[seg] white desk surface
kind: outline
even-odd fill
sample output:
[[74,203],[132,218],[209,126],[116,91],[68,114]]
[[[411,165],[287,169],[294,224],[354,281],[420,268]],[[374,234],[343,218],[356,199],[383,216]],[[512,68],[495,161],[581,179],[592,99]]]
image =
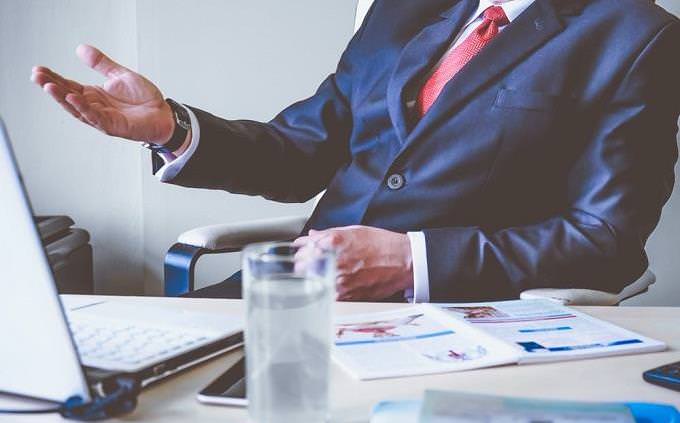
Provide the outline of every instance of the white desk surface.
[[[514,365],[455,373],[360,382],[354,379],[335,365],[332,373],[331,400],[334,422],[368,422],[370,408],[380,400],[419,398],[425,389],[439,389],[523,397],[596,401],[642,401],[668,403],[680,407],[680,394],[642,381],[642,371],[667,363],[680,360],[680,308],[658,307],[578,307],[584,312],[648,336],[668,342],[669,350],[657,353],[546,364]],[[204,405],[195,400],[196,393],[235,362],[243,354],[240,350],[219,357],[144,390],[135,412],[115,421],[136,422],[247,422],[246,409]],[[117,300],[138,304],[161,305],[203,311],[237,314],[243,312],[242,302],[238,300],[226,300],[138,297],[111,297]],[[342,314],[374,311],[407,306],[403,304],[337,303],[336,312]],[[61,421],[57,415],[18,417],[0,415],[1,422],[35,422]],[[0,396],[0,408],[11,406],[12,400]]]

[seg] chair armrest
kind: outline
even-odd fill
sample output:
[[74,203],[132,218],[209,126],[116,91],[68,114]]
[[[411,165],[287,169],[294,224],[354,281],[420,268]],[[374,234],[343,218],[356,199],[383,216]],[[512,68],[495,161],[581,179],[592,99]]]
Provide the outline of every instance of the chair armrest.
[[194,290],[195,282],[195,267],[200,257],[206,254],[213,254],[233,252],[239,251],[248,244],[258,242],[289,240],[299,236],[309,216],[295,216],[278,218],[255,220],[201,227],[182,233],[178,238],[178,242],[169,249],[166,255],[164,265],[164,290],[165,296],[178,296]]
[[540,298],[553,300],[566,305],[593,305],[608,306],[617,305],[624,300],[632,297],[647,291],[650,285],[654,284],[656,280],[656,276],[651,270],[647,269],[640,278],[628,285],[620,293],[612,293],[601,291],[585,289],[553,289],[549,288],[541,289],[533,289],[522,292],[520,296],[521,299],[536,299]]
[[178,238],[178,243],[201,248],[207,250],[227,250],[240,249],[249,243],[272,241],[280,241],[292,239],[299,236],[309,216],[293,216],[286,217],[245,221],[227,224],[220,224],[196,228],[183,233]]

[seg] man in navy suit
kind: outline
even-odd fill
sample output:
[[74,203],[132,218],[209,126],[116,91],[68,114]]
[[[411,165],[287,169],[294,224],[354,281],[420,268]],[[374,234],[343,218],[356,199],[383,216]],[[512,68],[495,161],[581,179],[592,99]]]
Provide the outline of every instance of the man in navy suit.
[[[419,301],[469,300],[517,297],[522,290],[538,287],[587,288],[617,292],[641,275],[647,265],[644,247],[671,192],[677,155],[676,135],[680,103],[680,21],[646,0],[377,0],[341,58],[337,70],[323,82],[314,96],[290,106],[269,123],[225,120],[164,98],[148,80],[116,63],[91,46],[80,46],[77,53],[87,64],[108,77],[104,87],[83,86],[41,66],[33,69],[33,78],[72,115],[108,134],[144,142],[155,151],[159,179],[183,186],[220,189],[288,202],[302,202],[326,190],[297,243],[303,245],[311,240],[337,248],[339,256],[338,298],[379,300],[401,294]],[[219,297],[224,284],[209,291]]]

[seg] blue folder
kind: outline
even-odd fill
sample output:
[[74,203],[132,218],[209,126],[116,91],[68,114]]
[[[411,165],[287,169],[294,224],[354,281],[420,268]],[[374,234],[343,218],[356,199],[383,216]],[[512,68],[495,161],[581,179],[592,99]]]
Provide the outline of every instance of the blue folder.
[[[373,409],[371,423],[416,423],[420,412],[421,400],[408,400],[406,401],[384,401],[377,404]],[[629,402],[625,403],[630,409],[637,423],[680,423],[680,414],[674,406],[661,404]]]
[[630,409],[637,423],[655,423],[659,422],[670,423],[680,423],[680,414],[675,407],[668,405],[648,403],[625,403]]

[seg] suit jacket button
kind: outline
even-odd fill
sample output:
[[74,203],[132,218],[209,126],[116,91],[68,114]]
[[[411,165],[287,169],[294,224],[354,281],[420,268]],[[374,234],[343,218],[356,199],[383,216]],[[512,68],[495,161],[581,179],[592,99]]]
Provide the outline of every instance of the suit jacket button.
[[405,183],[405,179],[404,179],[403,175],[399,174],[400,173],[396,173],[391,175],[387,178],[387,185],[389,189],[393,190],[397,190],[403,187]]

